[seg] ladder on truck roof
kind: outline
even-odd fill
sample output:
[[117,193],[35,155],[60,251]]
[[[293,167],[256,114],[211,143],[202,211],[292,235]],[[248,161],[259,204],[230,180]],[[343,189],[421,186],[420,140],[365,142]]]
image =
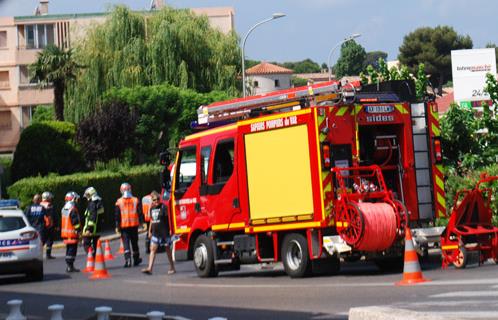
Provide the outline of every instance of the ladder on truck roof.
[[340,91],[340,83],[337,81],[330,81],[312,85],[277,91],[250,97],[233,99],[228,101],[216,102],[209,105],[199,107],[197,111],[198,115],[198,121],[196,125],[200,127],[209,127],[231,122],[250,117],[255,114],[259,114],[264,112],[296,110],[309,105],[311,101],[317,104],[324,101],[339,101],[345,93]]

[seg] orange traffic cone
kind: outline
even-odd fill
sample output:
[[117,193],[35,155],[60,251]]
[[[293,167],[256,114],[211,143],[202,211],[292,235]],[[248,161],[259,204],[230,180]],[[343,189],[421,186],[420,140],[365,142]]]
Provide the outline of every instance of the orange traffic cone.
[[94,270],[94,262],[93,251],[92,247],[89,247],[87,256],[87,260],[86,267],[82,272],[87,273],[93,272]]
[[113,260],[114,258],[111,252],[111,250],[109,240],[106,240],[105,243],[105,249],[104,260],[106,261]]
[[102,248],[100,240],[99,240],[97,244],[97,251],[95,259],[95,266],[93,274],[90,277],[91,280],[100,279],[106,279],[111,277],[109,273],[107,272],[104,259],[102,252]]
[[432,281],[423,277],[418,259],[418,257],[413,244],[411,232],[407,225],[405,233],[405,245],[404,262],[403,279],[395,284],[398,285],[412,285],[418,283]]
[[122,238],[120,238],[120,246],[118,252],[118,254],[124,254],[125,250],[124,251],[124,246]]

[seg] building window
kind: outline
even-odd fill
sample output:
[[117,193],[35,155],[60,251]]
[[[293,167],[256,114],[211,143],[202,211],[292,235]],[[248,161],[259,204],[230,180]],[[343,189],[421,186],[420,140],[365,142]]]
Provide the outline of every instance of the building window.
[[51,44],[54,44],[54,24],[36,24],[34,25],[24,25],[25,30],[24,35],[25,33],[25,40],[26,42],[25,47],[28,49],[42,49]]
[[258,81],[254,81],[253,83],[253,87],[256,88],[260,87],[259,86],[259,85]]
[[33,74],[30,70],[28,65],[22,65],[19,67],[20,75],[20,84],[36,84],[39,82],[35,80],[33,80]]
[[0,89],[6,89],[10,88],[9,79],[9,71],[0,71]]
[[276,88],[279,87],[280,87],[280,83],[278,79],[275,79],[274,82],[274,84]]
[[0,31],[0,48],[4,48],[7,47],[7,31]]
[[11,112],[10,110],[6,111],[0,111],[0,130],[10,130],[12,129],[12,125]]

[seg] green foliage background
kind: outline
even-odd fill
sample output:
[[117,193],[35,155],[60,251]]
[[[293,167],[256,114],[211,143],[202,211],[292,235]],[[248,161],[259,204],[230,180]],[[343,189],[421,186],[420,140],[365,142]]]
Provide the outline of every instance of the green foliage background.
[[75,125],[67,122],[53,121],[42,121],[31,125],[22,131],[19,142],[15,151],[12,166],[12,174],[13,182],[28,176],[45,175],[51,172],[62,174],[66,174],[85,169],[82,155],[78,147],[74,141],[76,129]]
[[168,84],[183,88],[190,88],[200,92],[209,92],[213,90],[222,90],[234,96],[238,91],[238,83],[237,76],[240,72],[240,51],[238,45],[238,39],[235,33],[226,35],[211,27],[206,16],[197,16],[188,10],[179,10],[166,7],[158,12],[146,13],[135,13],[122,6],[118,6],[111,13],[104,24],[97,25],[88,31],[86,39],[75,50],[77,60],[84,67],[74,82],[68,88],[67,93],[66,118],[74,122],[78,122],[94,110],[104,92],[112,88],[128,88],[151,85]]
[[171,148],[175,148],[180,137],[191,133],[190,122],[197,119],[197,107],[230,98],[225,92],[215,91],[208,93],[198,93],[193,90],[179,88],[166,84],[150,86],[139,86],[132,88],[113,89],[108,91],[103,98],[104,103],[121,103],[137,110],[139,117],[135,132],[135,148],[134,153],[136,157],[151,161],[157,161],[159,152]]
[[[140,198],[153,190],[160,191],[160,175],[161,167],[158,165],[143,165],[132,167],[122,166],[100,171],[84,173],[77,173],[69,175],[60,176],[53,174],[46,177],[32,177],[23,179],[18,181],[8,188],[9,196],[20,200],[23,207],[27,206],[30,202],[34,194],[49,190],[54,194],[54,204],[56,212],[60,212],[64,202],[64,196],[69,191],[76,191],[81,197],[86,188],[90,186],[95,187],[99,194],[103,199],[105,210],[104,227],[113,227],[113,219],[115,202],[120,196],[119,188],[122,182],[129,182],[132,186],[133,194]],[[81,213],[86,207],[86,201],[81,198],[80,203]]]

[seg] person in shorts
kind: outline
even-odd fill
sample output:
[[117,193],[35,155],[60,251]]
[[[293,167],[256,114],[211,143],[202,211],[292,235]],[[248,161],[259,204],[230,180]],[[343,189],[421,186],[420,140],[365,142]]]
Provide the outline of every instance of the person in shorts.
[[151,242],[150,247],[149,263],[147,268],[141,270],[142,272],[151,276],[156,255],[159,247],[165,247],[169,263],[169,269],[168,274],[172,274],[176,272],[172,257],[170,231],[167,208],[160,200],[160,196],[158,192],[154,191],[151,194],[152,203],[150,209],[150,223],[148,233]]

